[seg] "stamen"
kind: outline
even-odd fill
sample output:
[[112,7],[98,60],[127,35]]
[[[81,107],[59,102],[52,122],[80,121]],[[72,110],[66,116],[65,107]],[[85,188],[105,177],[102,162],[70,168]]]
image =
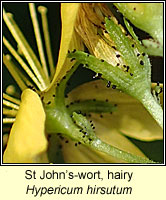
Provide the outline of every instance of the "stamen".
[[3,105],[4,105],[11,108],[18,110],[19,108],[19,106],[13,103],[3,99]]
[[46,50],[48,59],[48,61],[50,69],[51,78],[53,77],[55,69],[54,64],[52,53],[51,47],[50,36],[48,27],[47,12],[47,8],[43,6],[39,6],[38,9],[39,13],[41,14],[42,24],[43,31],[44,35]]
[[16,91],[16,87],[13,85],[8,85],[6,89],[6,93],[11,96],[13,96],[17,98],[20,98],[20,94]]
[[29,76],[34,82],[38,87],[41,91],[43,89],[41,84],[40,83],[36,78],[32,72],[29,68],[25,63],[21,57],[19,56],[15,50],[11,45],[7,39],[3,36],[3,42],[4,44],[15,58],[20,64],[21,66],[26,72]]
[[34,3],[29,3],[29,8],[32,22],[34,29],[34,31],[36,39],[38,50],[40,58],[43,68],[43,70],[48,80],[49,80],[49,78],[46,62],[44,52],[42,42],[40,31],[39,25],[38,22],[35,8]]
[[[8,134],[4,134],[3,137],[3,149],[7,144],[9,135]],[[4,130],[3,131],[4,133]]]
[[3,124],[12,123],[16,122],[15,121],[15,118],[3,118]]
[[20,105],[20,100],[10,96],[4,93],[3,94],[3,98],[14,103],[18,105]]
[[42,91],[46,89],[49,83],[46,78],[41,66],[36,56],[30,47],[28,43],[24,37],[22,33],[13,19],[11,15],[11,14],[5,12],[5,9],[3,9],[3,18],[11,33],[18,44],[22,50],[23,53],[31,68],[36,76],[40,82],[43,88]]
[[9,55],[3,55],[3,61],[8,70],[15,80],[22,91],[26,89],[27,87],[26,85],[20,76],[20,71],[19,73],[18,69],[16,69],[15,65],[12,63],[11,58]]
[[3,108],[3,114],[6,115],[10,116],[15,117],[17,113],[17,110],[13,109]]

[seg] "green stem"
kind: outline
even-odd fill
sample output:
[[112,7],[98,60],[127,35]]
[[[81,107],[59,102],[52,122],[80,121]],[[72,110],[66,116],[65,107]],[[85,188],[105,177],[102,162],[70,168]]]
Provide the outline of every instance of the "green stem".
[[[80,129],[72,122],[71,118],[66,112],[62,114],[62,112],[57,112],[57,110],[50,109],[46,109],[47,117],[47,122],[49,122],[49,124],[46,123],[46,127],[48,132],[51,131],[51,133],[62,133],[63,135],[68,137],[76,141],[78,141],[82,144],[84,145],[100,152],[106,153],[106,154],[125,161],[129,163],[155,163],[155,162],[143,157],[138,156],[121,150],[115,147],[100,140],[100,139],[93,135],[92,140],[89,140],[89,136],[84,137],[84,134],[80,132]],[[60,113],[63,115],[61,116],[58,114],[56,113]],[[51,130],[50,128],[51,125]]]
[[119,159],[121,159],[127,161],[129,163],[155,163],[155,162],[146,158],[134,155],[130,153],[128,153],[119,149],[108,144],[104,142],[99,139],[97,139],[93,141],[91,145],[93,149],[97,150],[101,152],[107,153],[107,154]]
[[149,91],[146,91],[144,94],[143,98],[138,99],[140,100],[140,101],[148,111],[153,117],[163,130],[163,112],[162,108],[159,104],[157,101],[156,103],[156,101],[152,95]]

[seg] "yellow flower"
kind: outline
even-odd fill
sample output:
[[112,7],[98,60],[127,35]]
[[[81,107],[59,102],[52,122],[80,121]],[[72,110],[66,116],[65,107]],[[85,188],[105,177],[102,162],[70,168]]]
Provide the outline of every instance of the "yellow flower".
[[[54,83],[55,82],[63,77],[67,70],[69,70],[73,64],[69,63],[66,57],[68,49],[73,49],[74,47],[78,49],[83,49],[82,43],[74,32],[74,24],[79,4],[61,4],[62,31],[61,44],[58,62],[55,74],[55,68],[53,65],[53,60],[52,55],[48,54],[50,57],[50,64],[49,68],[51,72],[49,77],[48,72],[48,67],[46,67],[45,58],[43,61],[43,49],[40,37],[40,31],[38,25],[34,4],[30,3],[29,6],[34,28],[36,34],[38,47],[41,58],[42,67],[32,50],[26,41],[20,30],[18,28],[14,21],[12,16],[4,11],[3,14],[4,19],[9,29],[13,35],[18,45],[21,49],[23,54],[29,63],[32,69],[29,68],[18,53],[14,49],[9,43],[5,37],[3,39],[4,44],[13,55],[35,84],[32,84],[16,67],[13,63],[9,55],[4,55],[4,63],[12,75],[23,92],[21,100],[21,104],[16,98],[12,98],[6,94],[3,95],[4,99],[4,106],[3,113],[7,115],[17,117],[15,118],[4,118],[3,123],[11,123],[15,121],[14,125],[12,127],[6,149],[4,153],[4,162],[13,163],[36,163],[49,162],[46,153],[48,146],[48,142],[46,138],[44,126],[45,120],[45,113],[40,99],[37,93],[44,91],[49,90]],[[45,39],[47,39],[46,43],[48,52],[51,54],[49,36],[47,26],[46,11],[47,13],[46,7],[39,7],[43,21],[43,29],[45,32]],[[34,90],[39,91],[36,93],[29,89],[25,89],[31,86]],[[69,12],[72,12],[72,16],[69,16]],[[52,81],[51,76],[54,76]],[[32,73],[34,72],[36,76]]]
[[[52,104],[54,97],[56,87],[73,65],[73,62],[66,58],[68,50],[78,49],[83,50],[82,42],[76,33],[74,27],[83,38],[84,42],[89,49],[96,57],[103,58],[115,66],[119,60],[115,55],[116,50],[110,47],[110,42],[107,38],[107,33],[103,32],[101,33],[97,25],[102,26],[101,22],[104,17],[97,4],[93,4],[96,16],[88,8],[89,4],[67,3],[61,4],[61,12],[62,26],[61,41],[57,66],[55,71],[52,57],[48,58],[50,66],[47,68],[44,56],[44,52],[41,41],[34,4],[30,3],[30,10],[36,36],[39,51],[40,63],[25,40],[14,21],[13,18],[4,12],[4,19],[15,39],[24,56],[29,63],[31,70],[22,59],[10,45],[4,37],[3,41],[5,45],[22,67],[28,74],[32,81],[31,81],[18,70],[8,55],[4,55],[4,62],[7,67],[23,92],[21,102],[4,94],[4,106],[3,113],[8,116],[13,116],[13,118],[4,118],[4,123],[9,123],[15,121],[12,127],[6,149],[4,155],[4,162],[13,163],[48,163],[50,157],[54,158],[55,151],[51,152],[53,149],[57,150],[57,136],[53,135],[48,139],[45,130],[45,122],[47,127],[49,123],[47,113],[41,102],[40,96],[44,104]],[[112,89],[108,89],[102,81],[93,81],[77,88],[71,92],[66,100],[66,104],[85,100],[94,99],[111,102],[118,105],[117,111],[112,114],[94,114],[90,113],[91,117],[89,117],[93,122],[97,136],[105,142],[119,149],[138,156],[146,157],[138,148],[127,139],[124,135],[144,141],[162,140],[162,130],[138,101],[129,96]],[[110,156],[100,152],[83,145],[78,145],[75,152],[75,144],[79,144],[67,139],[60,142],[63,146],[62,151],[65,162],[83,163],[92,162],[97,163],[108,162],[113,163],[126,162],[125,160]],[[50,51],[49,36],[47,32],[47,21],[45,21],[46,9],[40,6],[40,11],[42,15],[44,36],[46,40],[46,50],[48,53],[48,57],[51,55]],[[90,30],[89,26],[93,25],[87,21],[90,19],[97,23]],[[103,4],[99,4],[101,9],[110,13]],[[80,28],[83,23],[89,23],[87,30],[85,30],[86,26]],[[81,7],[85,5],[87,6],[84,13]],[[30,85],[34,91],[26,89]],[[48,159],[48,151],[52,153]],[[145,116],[144,120],[141,115]],[[101,34],[105,34],[103,38]],[[94,38],[94,31],[96,35]],[[128,124],[130,121],[130,127]]]

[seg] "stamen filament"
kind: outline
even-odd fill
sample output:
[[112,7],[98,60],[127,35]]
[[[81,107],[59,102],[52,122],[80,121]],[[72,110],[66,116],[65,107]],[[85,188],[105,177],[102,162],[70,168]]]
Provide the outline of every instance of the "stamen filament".
[[3,118],[3,124],[12,123],[16,122],[15,121],[15,118]]
[[39,54],[40,58],[43,68],[43,70],[48,80],[49,80],[48,69],[47,71],[47,66],[44,53],[42,42],[40,31],[38,22],[35,8],[34,3],[29,3],[29,6],[31,18],[34,30],[36,40]]
[[20,100],[10,96],[4,93],[3,94],[3,98],[14,103],[18,105],[20,105]]
[[15,117],[17,113],[17,110],[13,109],[11,109],[3,108],[3,114],[6,115]]
[[28,62],[34,73],[40,82],[43,88],[42,91],[46,89],[49,83],[48,82],[46,78],[44,78],[45,76],[44,71],[43,73],[42,68],[37,58],[27,42],[24,37],[22,33],[12,18],[12,16],[6,13],[4,9],[3,10],[3,18],[11,33],[15,39],[22,50],[23,53]]
[[20,74],[18,70],[19,69],[16,69],[15,65],[12,63],[10,55],[3,55],[3,61],[8,70],[15,80],[22,91],[28,87],[26,85],[20,76]]
[[4,105],[11,108],[18,110],[19,108],[19,106],[15,104],[4,99],[3,100],[3,105]]
[[48,27],[47,12],[47,8],[43,6],[39,6],[38,9],[39,13],[41,14],[42,24],[43,31],[44,35],[46,50],[48,59],[49,66],[50,68],[50,72],[51,78],[53,77],[55,70],[53,58],[52,54],[51,45],[49,31]]
[[40,83],[29,68],[25,63],[23,60],[18,54],[8,41],[3,35],[3,42],[4,44],[15,58],[20,64],[21,66],[26,72],[29,76],[34,82],[38,87],[41,91],[43,89],[41,84]]

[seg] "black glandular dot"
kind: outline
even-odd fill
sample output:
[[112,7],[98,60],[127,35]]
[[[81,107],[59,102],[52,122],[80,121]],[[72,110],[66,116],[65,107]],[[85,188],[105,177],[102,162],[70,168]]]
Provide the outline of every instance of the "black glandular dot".
[[76,52],[76,49],[75,49],[71,52],[74,53]]
[[137,56],[138,57],[141,55],[138,53]]
[[116,47],[114,46],[111,47],[115,50],[116,50]]
[[48,104],[47,105],[51,104],[51,101],[50,101],[46,103]]
[[126,72],[128,72],[130,67],[128,66],[126,66]]
[[75,58],[73,58],[70,60],[71,62],[75,60]]
[[77,146],[77,143],[75,143],[75,146]]
[[64,137],[60,135],[59,137],[62,141],[64,138]]
[[112,85],[112,89],[116,89],[116,85]]
[[140,64],[143,65],[144,65],[144,63],[141,59]]
[[133,76],[133,73],[130,73],[130,76]]
[[111,84],[111,82],[109,80],[107,83],[107,88],[109,88]]
[[121,56],[118,54],[115,56],[118,58]]
[[143,53],[142,52],[142,56],[145,56],[147,54]]

